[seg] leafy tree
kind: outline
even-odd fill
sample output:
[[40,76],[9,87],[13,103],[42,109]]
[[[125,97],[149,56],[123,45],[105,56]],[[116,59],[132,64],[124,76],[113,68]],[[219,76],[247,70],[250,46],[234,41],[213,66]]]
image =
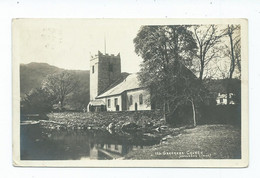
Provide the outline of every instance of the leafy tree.
[[66,71],[62,71],[62,72],[49,75],[46,78],[43,82],[42,85],[43,90],[44,90],[52,96],[55,96],[55,101],[56,103],[60,103],[61,107],[62,108],[63,108],[65,99],[77,89],[79,83],[77,79],[73,74]]
[[21,113],[24,114],[33,114],[37,113],[38,114],[46,113],[51,111],[54,99],[54,97],[50,95],[45,90],[38,88],[34,89],[33,89],[21,99]]
[[[149,88],[151,93],[151,101],[158,101],[162,103],[165,116],[170,113],[172,113],[181,105],[190,100],[194,104],[195,98],[198,94],[195,89],[193,90],[191,81],[196,79],[195,75],[188,69],[192,66],[192,60],[197,49],[196,42],[193,37],[192,32],[188,30],[188,26],[179,25],[177,26],[142,26],[134,41],[136,53],[143,58],[143,62],[141,65],[141,70],[139,74],[140,83]],[[186,80],[184,83],[184,77]]]
[[[79,87],[70,95],[66,98],[65,103],[69,103],[68,104],[70,108],[70,109],[75,110],[81,110],[85,108],[86,109],[89,102],[89,88],[85,87],[81,84],[79,84]],[[66,104],[66,108],[68,107]]]
[[187,102],[186,101],[191,103],[193,120],[193,125],[194,127],[197,125],[196,118],[196,109],[195,105],[197,105],[202,102],[205,102],[206,99],[209,99],[208,93],[201,83],[201,80],[196,78],[196,79],[185,76],[183,76],[183,83],[181,88],[184,90],[179,93],[182,95],[183,102]]

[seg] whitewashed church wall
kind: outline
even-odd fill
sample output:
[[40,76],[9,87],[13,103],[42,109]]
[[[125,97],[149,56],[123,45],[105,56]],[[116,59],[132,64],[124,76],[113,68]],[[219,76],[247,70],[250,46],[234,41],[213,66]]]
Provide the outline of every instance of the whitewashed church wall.
[[[150,99],[150,94],[147,90],[141,89],[137,90],[129,91],[127,93],[127,97],[128,103],[127,101],[128,110],[130,111],[134,111],[135,109],[135,104],[137,104],[137,110],[151,110],[151,106],[147,104],[147,102],[146,101]],[[143,96],[143,102],[141,105],[139,99],[140,94],[144,95]],[[130,102],[130,98],[131,94],[133,99],[132,104]]]
[[[121,95],[116,95],[118,96],[113,96],[105,98],[105,100],[107,111],[116,111],[115,101],[116,97],[118,99],[119,111],[122,111],[122,103],[121,105],[122,100],[121,99]],[[110,98],[110,108],[108,105],[108,101]]]

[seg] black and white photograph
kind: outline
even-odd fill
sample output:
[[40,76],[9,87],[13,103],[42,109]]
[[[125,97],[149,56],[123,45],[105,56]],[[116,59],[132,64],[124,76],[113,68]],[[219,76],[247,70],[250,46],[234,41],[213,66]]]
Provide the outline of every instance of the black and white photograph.
[[54,19],[28,19],[13,19],[12,24],[13,98],[13,165],[18,166],[57,166],[106,167],[246,167],[248,163],[248,86],[247,19],[241,19]]

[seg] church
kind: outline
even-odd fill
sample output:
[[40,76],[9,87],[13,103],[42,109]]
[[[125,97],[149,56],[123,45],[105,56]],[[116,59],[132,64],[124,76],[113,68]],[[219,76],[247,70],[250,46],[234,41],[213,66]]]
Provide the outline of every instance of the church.
[[128,111],[147,110],[151,110],[151,105],[146,101],[150,100],[150,94],[148,90],[140,85],[137,74],[133,74],[121,73],[121,59],[120,54],[114,55],[103,54],[98,50],[98,54],[90,58],[90,101],[88,105],[88,111]]

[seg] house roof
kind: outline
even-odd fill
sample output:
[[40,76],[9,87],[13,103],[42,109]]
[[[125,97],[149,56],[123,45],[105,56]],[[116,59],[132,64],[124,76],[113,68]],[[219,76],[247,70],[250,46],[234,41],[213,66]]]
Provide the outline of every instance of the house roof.
[[131,74],[126,77],[122,82],[111,88],[106,91],[95,98],[103,98],[108,96],[117,95],[118,95],[127,90],[131,90],[141,88],[141,86],[137,77],[137,74],[135,73],[133,74]]
[[95,99],[97,100],[90,101],[89,104],[93,106],[95,106],[106,105],[104,101],[103,100]]

